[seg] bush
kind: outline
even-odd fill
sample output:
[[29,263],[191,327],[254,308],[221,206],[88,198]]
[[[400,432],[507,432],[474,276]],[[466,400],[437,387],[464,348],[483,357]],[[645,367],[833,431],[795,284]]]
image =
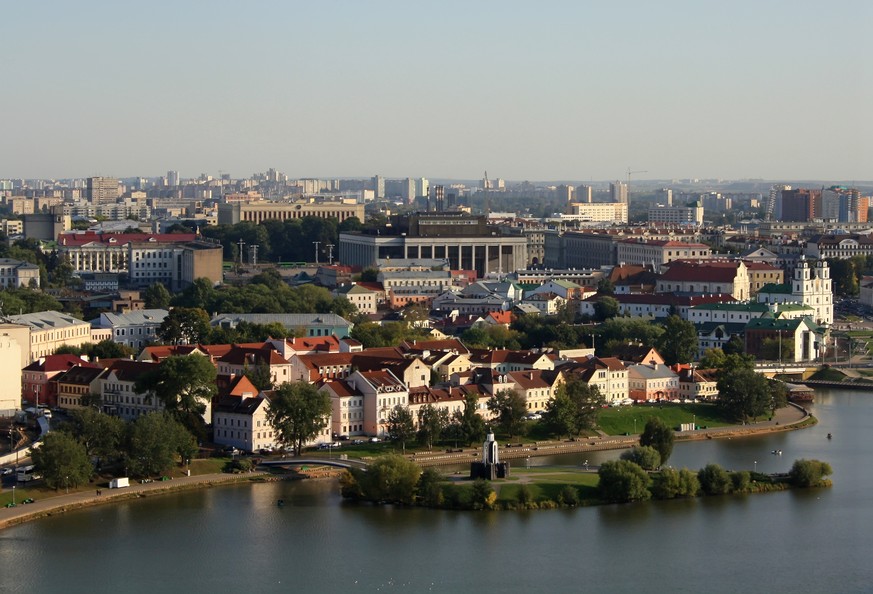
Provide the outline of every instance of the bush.
[[652,486],[651,490],[654,497],[658,499],[671,499],[677,497],[681,488],[679,472],[671,468],[665,468],[653,477]]
[[389,455],[380,457],[370,464],[366,471],[355,469],[351,471],[359,487],[360,497],[370,501],[409,504],[413,504],[421,470],[416,464],[398,455]]
[[231,473],[236,474],[249,472],[253,466],[252,461],[247,459],[236,459],[225,463],[223,470],[226,473]]
[[619,458],[630,461],[647,470],[654,470],[661,465],[661,455],[654,447],[648,446],[636,446],[629,450],[624,451]]
[[442,489],[443,478],[437,470],[433,468],[426,468],[419,478],[417,488],[418,496],[424,505],[430,507],[441,507],[444,502],[444,497]]
[[687,469],[682,469],[680,472],[680,490],[678,496],[683,497],[695,497],[699,494],[701,487],[697,474]]
[[709,495],[717,495],[729,493],[732,486],[732,481],[730,475],[722,467],[717,464],[709,464],[698,472],[698,479],[703,492]]
[[558,494],[558,503],[567,506],[575,506],[579,504],[580,500],[578,489],[571,485],[565,485]]
[[747,471],[739,471],[731,473],[732,484],[734,492],[748,492],[751,482],[751,474]]
[[527,484],[521,484],[518,489],[517,498],[518,502],[522,507],[526,507],[530,505],[534,500],[532,492]]
[[598,472],[599,480],[598,491],[601,498],[606,501],[613,502],[624,502],[648,499],[651,495],[648,489],[649,477],[645,470],[635,463],[625,460],[609,461],[602,464]]
[[829,464],[816,460],[799,459],[795,461],[789,473],[789,476],[791,484],[798,487],[807,487],[816,486],[822,483],[824,477],[833,473],[832,469]]
[[476,479],[473,483],[471,493],[471,504],[472,508],[477,510],[484,509],[491,509],[496,501],[496,493],[491,486],[490,482],[483,479]]

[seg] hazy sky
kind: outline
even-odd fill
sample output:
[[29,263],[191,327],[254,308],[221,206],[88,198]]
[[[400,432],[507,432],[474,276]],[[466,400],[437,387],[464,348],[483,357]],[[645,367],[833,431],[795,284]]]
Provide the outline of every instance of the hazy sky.
[[174,168],[184,178],[222,170],[240,178],[273,166],[293,177],[385,176],[390,177],[479,178],[486,169],[491,177],[521,180],[624,178],[628,166],[649,172],[638,178],[812,178],[842,181],[873,178],[873,114],[873,1],[854,1],[566,1],[276,1],[40,1],[2,3],[0,177],[159,176]]

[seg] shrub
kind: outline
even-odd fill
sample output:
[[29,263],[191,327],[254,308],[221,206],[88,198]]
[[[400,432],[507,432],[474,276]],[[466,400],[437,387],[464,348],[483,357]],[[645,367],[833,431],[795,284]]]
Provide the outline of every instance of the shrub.
[[717,495],[729,493],[732,486],[731,476],[722,467],[717,464],[709,464],[698,472],[698,479],[702,490],[708,495]]
[[231,473],[236,474],[248,472],[252,469],[252,462],[247,459],[236,459],[225,463],[223,470],[226,473]]
[[527,484],[520,484],[517,495],[517,500],[521,507],[527,507],[533,502],[534,498],[532,492]]
[[598,473],[599,478],[598,493],[603,500],[611,502],[624,502],[648,499],[651,495],[648,489],[649,477],[645,470],[635,463],[625,460],[609,461],[602,464]]
[[669,499],[677,497],[681,488],[679,472],[671,468],[665,468],[653,477],[653,482],[651,490],[654,497],[658,499]]
[[791,484],[798,487],[809,487],[821,484],[825,476],[827,476],[833,473],[832,469],[829,464],[816,460],[799,459],[795,461],[789,473],[789,476]]
[[631,461],[646,470],[653,470],[657,468],[661,465],[661,455],[654,447],[648,446],[637,446],[623,452],[620,457],[623,460]]
[[496,500],[496,494],[491,486],[490,482],[483,479],[476,479],[473,483],[471,493],[471,505],[473,509],[490,509],[494,504]]
[[418,481],[417,490],[418,496],[426,507],[440,507],[444,504],[443,485],[443,478],[437,470],[433,468],[427,468],[422,473]]
[[732,484],[734,492],[748,492],[751,482],[751,474],[747,471],[739,471],[731,473]]
[[575,506],[579,504],[580,500],[578,491],[573,485],[565,485],[558,494],[558,503],[568,506]]
[[695,497],[699,494],[701,487],[697,474],[687,469],[682,469],[680,472],[680,490],[678,496],[683,497]]

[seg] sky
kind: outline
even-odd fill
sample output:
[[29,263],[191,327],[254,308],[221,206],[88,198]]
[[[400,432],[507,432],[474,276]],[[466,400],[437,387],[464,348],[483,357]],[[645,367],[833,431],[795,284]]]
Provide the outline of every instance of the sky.
[[0,178],[37,178],[157,176],[176,169],[183,178],[222,172],[241,178],[273,167],[292,177],[412,177],[476,179],[484,175],[511,180],[624,180],[628,167],[640,171],[633,179],[817,179],[844,182],[873,179],[873,51],[870,46],[873,2],[788,0],[588,1],[442,0],[438,2],[361,0],[281,1],[89,1],[4,2],[0,52]]

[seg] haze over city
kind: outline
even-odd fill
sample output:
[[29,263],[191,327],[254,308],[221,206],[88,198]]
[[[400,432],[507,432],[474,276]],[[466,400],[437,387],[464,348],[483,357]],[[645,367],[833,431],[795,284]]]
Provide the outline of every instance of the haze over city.
[[507,179],[621,179],[628,166],[647,172],[640,179],[701,178],[819,179],[848,182],[870,179],[873,84],[873,56],[865,42],[873,11],[870,2],[756,2],[708,3],[444,2],[437,4],[398,2],[149,2],[134,5],[89,1],[73,3],[12,3],[5,6],[2,112],[6,114],[0,148],[0,177],[33,178],[160,175],[173,168],[186,177],[223,171],[239,178],[272,166],[294,176],[331,177],[372,175],[478,179],[484,170]]

